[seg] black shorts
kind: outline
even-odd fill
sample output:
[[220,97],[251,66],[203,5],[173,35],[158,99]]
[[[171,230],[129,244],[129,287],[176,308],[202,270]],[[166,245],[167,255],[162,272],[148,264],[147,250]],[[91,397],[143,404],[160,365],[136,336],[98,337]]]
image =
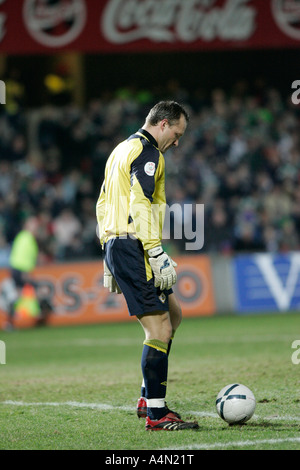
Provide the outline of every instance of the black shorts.
[[125,297],[130,315],[141,315],[155,311],[169,311],[168,296],[173,292],[172,289],[162,291],[154,286],[154,280],[151,268],[141,242],[128,236],[127,238],[114,238],[109,240],[105,245],[105,261]]

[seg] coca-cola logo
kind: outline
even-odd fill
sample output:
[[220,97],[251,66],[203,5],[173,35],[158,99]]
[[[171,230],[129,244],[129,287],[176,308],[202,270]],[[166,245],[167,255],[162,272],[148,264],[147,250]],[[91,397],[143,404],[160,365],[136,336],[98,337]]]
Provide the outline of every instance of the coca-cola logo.
[[283,32],[289,36],[294,39],[300,40],[300,0],[272,0],[272,9],[274,17],[278,25]]
[[30,34],[40,43],[49,47],[61,47],[70,43],[76,39],[82,31],[86,22],[86,6],[84,0],[25,0],[23,10],[24,20]]
[[101,29],[106,39],[113,43],[122,44],[142,39],[146,39],[156,42],[163,42],[174,43],[180,41],[189,43],[201,39],[205,41],[221,40],[240,41],[250,39],[255,29],[255,21],[256,11],[254,7],[250,6],[251,0],[145,0],[108,0],[101,19]]

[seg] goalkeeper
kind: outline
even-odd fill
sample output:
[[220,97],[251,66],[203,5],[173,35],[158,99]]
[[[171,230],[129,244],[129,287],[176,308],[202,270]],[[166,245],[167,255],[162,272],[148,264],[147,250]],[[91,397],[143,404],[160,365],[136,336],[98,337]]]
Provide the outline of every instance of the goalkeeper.
[[110,291],[124,294],[130,315],[137,317],[145,332],[141,363],[143,376],[141,395],[137,407],[137,416],[146,418],[146,430],[176,430],[198,428],[196,423],[184,422],[179,414],[168,409],[165,401],[168,371],[168,358],[173,336],[181,321],[181,309],[172,288],[177,278],[175,269],[176,263],[164,252],[161,243],[165,209],[165,164],[163,153],[171,147],[176,146],[186,129],[189,117],[185,109],[179,104],[173,101],[163,101],[156,104],[150,111],[142,128],[114,149],[107,161],[104,178],[96,208],[99,236],[105,254],[104,261],[104,284]]

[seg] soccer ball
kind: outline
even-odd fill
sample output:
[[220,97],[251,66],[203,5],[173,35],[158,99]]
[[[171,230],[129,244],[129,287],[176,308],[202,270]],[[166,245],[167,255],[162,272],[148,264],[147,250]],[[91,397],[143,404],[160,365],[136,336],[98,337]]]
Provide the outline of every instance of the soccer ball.
[[229,384],[222,389],[217,396],[216,401],[216,405],[217,411],[220,417],[229,424],[241,424],[246,422],[253,416],[256,405],[256,400],[254,395],[249,388],[241,384],[236,383],[234,384]]

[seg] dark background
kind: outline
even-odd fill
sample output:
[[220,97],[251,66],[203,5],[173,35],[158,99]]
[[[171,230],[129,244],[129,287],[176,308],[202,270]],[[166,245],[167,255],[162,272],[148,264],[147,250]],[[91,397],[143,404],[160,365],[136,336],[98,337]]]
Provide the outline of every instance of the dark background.
[[[163,86],[171,79],[177,79],[181,86],[190,90],[200,90],[205,93],[218,86],[229,92],[235,83],[242,80],[248,82],[249,90],[256,88],[263,81],[266,86],[278,88],[284,96],[289,96],[291,92],[291,83],[295,80],[300,79],[300,52],[296,49],[289,50],[280,49],[276,50],[220,51],[206,52],[153,53],[86,55],[81,56],[83,84],[85,100],[97,97],[108,91],[113,91],[119,87],[132,86],[140,89],[153,88]],[[27,91],[25,104],[30,107],[43,105],[47,100],[44,83],[45,75],[53,70],[53,56],[11,56],[6,58],[7,70],[18,69],[21,80],[25,85]]]

